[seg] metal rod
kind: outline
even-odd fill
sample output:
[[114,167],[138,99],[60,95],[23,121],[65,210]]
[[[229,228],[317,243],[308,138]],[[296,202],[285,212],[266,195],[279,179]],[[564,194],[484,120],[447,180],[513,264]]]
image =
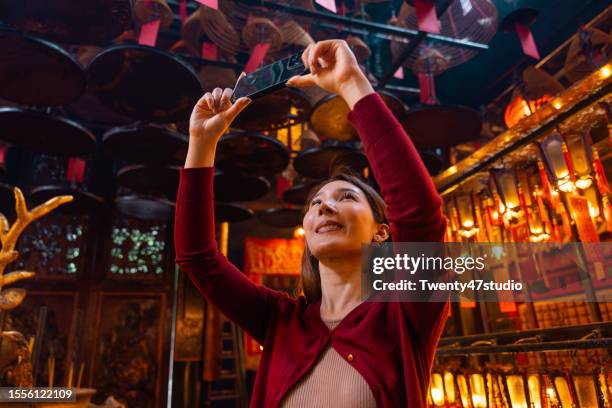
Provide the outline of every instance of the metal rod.
[[386,90],[398,93],[401,93],[413,95],[419,95],[420,91],[419,88],[405,87],[406,86],[391,85],[387,84],[383,86],[377,84],[376,88],[382,88]]
[[[393,62],[391,67],[379,80],[379,85],[385,85],[388,81],[392,79],[396,71],[402,66],[405,61],[414,51],[422,42],[427,36],[428,33],[422,31],[418,33],[417,37],[408,44],[404,48],[398,58]],[[441,18],[451,4],[453,0],[445,0],[441,5],[437,13],[440,18]]]
[[[391,35],[402,38],[411,39],[416,38],[421,33],[417,30],[402,28],[391,25],[358,19],[346,16],[341,16],[331,13],[322,12],[300,8],[280,3],[264,0],[237,0],[240,2],[256,6],[262,6],[268,9],[285,12],[289,14],[302,16],[320,21],[325,21],[337,24],[346,25],[351,27],[365,29],[372,33],[381,33]],[[432,41],[469,49],[484,50],[489,49],[488,45],[462,39],[458,39],[436,34],[426,33],[425,38]]]
[[514,342],[522,338],[529,337],[533,337],[537,335],[548,336],[564,336],[581,337],[595,330],[599,330],[605,334],[612,335],[612,320],[606,322],[594,323],[579,325],[563,326],[541,329],[533,329],[517,331],[510,331],[471,335],[441,338],[439,342],[439,347],[447,346],[453,344],[470,344],[480,340],[485,340],[498,339],[498,344],[502,339],[508,342]]
[[476,354],[503,353],[518,352],[551,351],[562,350],[587,349],[608,348],[612,347],[612,338],[604,338],[602,339],[574,340],[557,341],[541,343],[525,344],[514,344],[490,346],[472,346],[456,348],[438,348],[436,355],[441,356]]

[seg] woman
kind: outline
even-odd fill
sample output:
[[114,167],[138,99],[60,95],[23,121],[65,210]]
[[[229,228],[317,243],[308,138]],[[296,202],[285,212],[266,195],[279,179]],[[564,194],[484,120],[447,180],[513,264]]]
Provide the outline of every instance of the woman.
[[214,236],[213,171],[216,143],[232,121],[250,101],[244,97],[230,104],[231,90],[218,88],[202,97],[193,111],[190,124],[190,144],[185,166],[181,173],[176,212],[175,233],[176,261],[205,297],[264,347],[251,400],[251,407],[424,407],[435,347],[443,329],[448,310],[448,303],[369,302],[361,300],[360,259],[361,244],[388,240],[390,233],[394,241],[442,241],[446,223],[441,211],[441,201],[417,152],[403,129],[364,76],[347,44],[341,40],[329,40],[310,45],[303,54],[303,62],[310,70],[309,74],[292,78],[287,85],[301,87],[315,85],[341,96],[350,107],[349,119],[358,131],[387,206],[386,218],[383,201],[376,192],[355,178],[340,176],[316,189],[303,219],[306,243],[302,279],[306,297],[292,298],[283,293],[253,283],[218,251]]

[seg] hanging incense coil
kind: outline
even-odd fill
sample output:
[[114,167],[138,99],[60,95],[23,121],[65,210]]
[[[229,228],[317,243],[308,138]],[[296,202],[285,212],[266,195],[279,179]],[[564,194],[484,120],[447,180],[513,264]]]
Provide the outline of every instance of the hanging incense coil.
[[201,9],[203,8],[199,8],[188,16],[181,28],[181,37],[195,49],[200,45],[204,32],[201,23]]
[[198,52],[196,48],[190,43],[183,39],[176,42],[170,47],[169,51],[173,53],[186,55],[191,56],[198,56]]
[[581,80],[607,62],[607,58],[612,52],[612,35],[606,33],[595,28],[588,28],[578,32],[574,37],[570,44],[565,62],[564,71],[565,75],[570,81],[575,82]]
[[259,17],[254,17],[249,20],[242,30],[242,38],[244,42],[249,48],[253,48],[258,44],[263,43],[270,44],[270,50],[274,51],[280,49],[283,43],[283,38],[280,30],[270,19]]
[[[210,91],[216,87],[225,88],[234,88],[237,80],[236,72],[233,69],[210,64],[205,64],[199,71],[198,75],[204,91]],[[232,56],[224,56],[219,59],[227,62],[236,63],[236,59]]]
[[414,72],[428,73],[434,75],[439,75],[448,69],[449,65],[449,60],[440,52],[433,48],[425,47],[420,50],[420,54],[412,68]]
[[307,47],[315,42],[308,32],[299,24],[293,20],[289,20],[284,23],[280,26],[280,30],[282,35],[282,39],[285,44],[291,44],[298,45],[303,47]]
[[234,27],[230,23],[224,13],[219,10],[216,10],[209,7],[200,8],[200,24],[203,30],[209,39],[219,47],[232,54],[236,54],[240,49],[240,36]]
[[525,69],[523,73],[524,91],[523,97],[529,100],[535,100],[541,98],[545,95],[553,96],[564,90],[563,85],[557,80],[549,74],[541,69],[530,66]]
[[358,62],[362,62],[366,60],[371,56],[371,52],[370,48],[362,39],[358,37],[353,35],[349,35],[346,39],[347,43],[352,50]]
[[172,10],[165,0],[135,0],[133,7],[133,13],[136,20],[142,24],[148,23],[160,19],[160,29],[168,29],[172,23],[174,18],[174,14]]

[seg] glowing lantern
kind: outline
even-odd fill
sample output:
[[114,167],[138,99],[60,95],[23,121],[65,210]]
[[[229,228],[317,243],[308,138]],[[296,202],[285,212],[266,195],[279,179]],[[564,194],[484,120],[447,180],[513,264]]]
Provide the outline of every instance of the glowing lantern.
[[491,173],[496,189],[502,202],[500,206],[500,211],[503,215],[505,221],[510,222],[517,220],[521,214],[521,210],[519,193],[517,185],[515,172],[510,169],[493,169]]
[[471,195],[467,194],[463,194],[455,197],[455,206],[457,210],[459,221],[459,234],[466,238],[470,238],[476,234],[479,230],[476,224],[473,199]]
[[475,373],[469,375],[469,381],[471,397],[472,405],[473,408],[486,408],[488,404],[487,403],[487,391],[485,383],[485,379],[483,375],[479,373]]
[[504,114],[504,120],[506,125],[510,128],[516,125],[519,121],[528,116],[529,116],[542,106],[554,99],[554,95],[550,95],[546,94],[539,98],[534,100],[527,100],[521,96],[518,92],[515,92],[511,101],[506,107]]
[[572,167],[571,159],[568,148],[563,138],[560,134],[556,133],[548,137],[543,142],[539,143],[540,151],[542,155],[550,178],[559,190],[565,192],[572,192],[575,188],[574,182],[575,176]]
[[433,405],[433,406],[440,407],[445,406],[446,402],[445,401],[445,394],[443,378],[440,373],[432,373],[430,383],[430,395]]

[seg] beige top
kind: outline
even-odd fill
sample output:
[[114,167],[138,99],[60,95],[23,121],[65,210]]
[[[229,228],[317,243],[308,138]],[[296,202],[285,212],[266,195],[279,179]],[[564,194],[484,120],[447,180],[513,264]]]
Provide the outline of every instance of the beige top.
[[[332,347],[328,345],[323,351],[312,369],[289,390],[280,403],[281,408],[326,408],[330,407],[339,408],[376,408],[376,402],[369,385],[354,367],[348,362]],[[327,321],[323,320],[331,331],[342,321]]]

